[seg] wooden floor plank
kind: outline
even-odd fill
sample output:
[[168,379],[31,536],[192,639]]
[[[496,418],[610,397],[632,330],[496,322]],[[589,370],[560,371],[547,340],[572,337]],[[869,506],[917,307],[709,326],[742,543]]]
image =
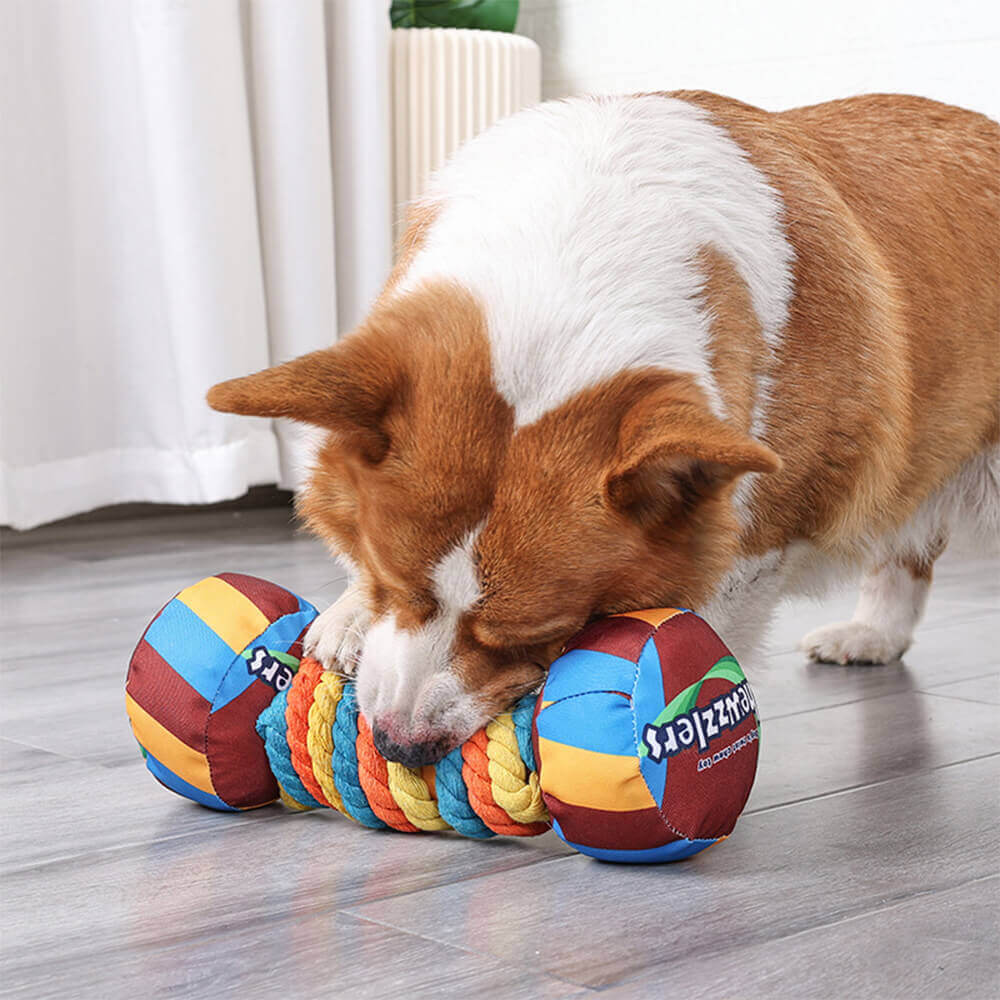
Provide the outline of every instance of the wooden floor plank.
[[[25,955],[3,969],[3,996],[28,1000],[61,1000],[84,997],[105,1000],[134,1000],[138,997],[215,997],[377,1000],[397,1000],[401,997],[429,1000],[491,996],[522,1000],[565,1000],[585,996],[590,992],[538,972],[466,951],[330,909],[310,914],[306,921],[277,913],[262,913],[241,922],[187,934],[182,914],[174,925],[160,927],[156,943],[138,943],[127,928],[114,946],[85,958],[53,950],[40,962]],[[133,918],[142,929],[149,918],[140,906]]]
[[[464,947],[480,947],[506,962],[533,953],[537,968],[580,985],[602,988],[642,975],[646,982],[671,983],[674,965],[710,964],[726,954],[759,946],[764,955],[767,943],[907,900],[994,875],[1000,838],[997,790],[1000,786],[1000,756],[744,816],[728,841],[683,863],[665,867],[613,866],[575,857],[527,869],[361,905],[349,911],[407,930],[432,927],[438,939]],[[869,948],[910,950],[900,925],[888,927],[884,938],[876,921],[869,937]],[[756,975],[770,974],[765,964],[748,968],[726,995],[745,996]],[[887,976],[873,983],[869,996],[905,997]],[[995,956],[979,970],[980,981],[997,969]]]
[[[0,755],[3,994],[24,997],[172,995],[419,996],[575,996],[610,987],[613,996],[659,996],[676,975],[690,995],[723,996],[736,969],[739,996],[837,996],[840,983],[854,996],[980,996],[999,966],[982,941],[995,930],[998,756],[1000,748],[997,677],[1000,591],[996,562],[948,556],[941,562],[926,621],[903,662],[873,669],[808,665],[793,647],[804,630],[848,614],[855,598],[845,591],[822,603],[792,602],[778,615],[772,653],[752,677],[764,715],[761,770],[749,811],[728,842],[685,864],[651,869],[609,867],[574,856],[551,834],[529,842],[379,835],[331,815],[290,815],[279,807],[237,816],[200,809],[164,791],[145,771],[124,715],[122,687],[127,656],[151,616],[176,590],[224,568],[271,578],[324,607],[342,592],[343,575],[318,542],[294,531],[287,508],[56,525],[1,537],[0,652],[3,660]],[[709,966],[715,977],[700,995],[692,977]]]
[[693,1000],[733,996],[764,999],[831,1000],[835,998],[897,997],[912,1000],[947,1000],[951,998],[994,998],[1000,993],[996,954],[1000,931],[1000,876],[993,876],[912,898],[781,938],[705,958],[678,961],[666,969],[656,967],[599,995],[617,1000],[657,994],[665,979],[685,983],[685,995]]

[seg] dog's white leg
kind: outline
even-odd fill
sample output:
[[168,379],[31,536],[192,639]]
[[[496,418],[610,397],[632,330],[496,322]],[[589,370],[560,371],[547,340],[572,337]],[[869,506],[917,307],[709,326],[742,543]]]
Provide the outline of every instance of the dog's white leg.
[[304,641],[305,653],[320,661],[325,669],[351,675],[355,673],[366,633],[370,623],[371,616],[363,592],[357,583],[350,584],[338,600],[318,616],[310,627]]
[[934,559],[945,548],[942,542],[937,544],[926,555],[892,558],[868,571],[862,581],[858,604],[851,621],[830,624],[810,632],[802,639],[801,648],[815,661],[842,664],[883,664],[898,659],[910,647],[915,627],[923,614],[930,586]]
[[762,555],[739,558],[723,579],[712,598],[702,607],[696,609],[720,636],[746,671],[754,670],[762,651],[768,628],[780,599],[784,567],[784,552],[773,550]]

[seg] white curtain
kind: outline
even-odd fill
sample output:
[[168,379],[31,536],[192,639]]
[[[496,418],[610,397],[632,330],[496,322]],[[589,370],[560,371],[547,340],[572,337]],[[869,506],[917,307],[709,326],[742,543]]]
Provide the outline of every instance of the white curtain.
[[207,503],[238,496],[253,484],[276,483],[293,488],[302,476],[301,441],[293,428],[215,414],[202,401],[209,385],[328,344],[362,317],[391,264],[388,25],[384,0],[5,0],[0,7],[0,523],[22,529],[102,505],[132,501]]

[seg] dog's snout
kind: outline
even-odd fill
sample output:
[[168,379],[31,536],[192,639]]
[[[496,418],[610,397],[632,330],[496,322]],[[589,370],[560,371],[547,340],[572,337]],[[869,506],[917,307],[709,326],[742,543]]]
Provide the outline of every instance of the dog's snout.
[[379,753],[388,760],[400,763],[408,767],[415,768],[425,765],[435,764],[446,756],[453,746],[452,742],[446,737],[423,741],[411,742],[400,742],[394,739],[376,723],[372,729],[373,742]]

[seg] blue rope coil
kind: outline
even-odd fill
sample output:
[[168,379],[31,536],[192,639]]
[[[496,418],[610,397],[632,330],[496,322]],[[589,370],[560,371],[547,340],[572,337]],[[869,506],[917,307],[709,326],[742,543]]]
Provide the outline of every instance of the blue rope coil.
[[264,741],[272,773],[282,788],[297,802],[306,807],[317,808],[322,806],[303,785],[291,761],[291,753],[287,737],[287,725],[285,713],[287,706],[287,689],[278,694],[259,716],[256,725],[257,732]]
[[355,741],[357,737],[359,711],[353,684],[345,686],[338,705],[332,731],[334,748],[331,760],[335,786],[340,794],[347,813],[359,823],[372,829],[384,829],[387,825],[372,810],[361,786]]
[[511,712],[521,758],[529,772],[536,770],[536,766],[532,736],[534,715],[537,698],[535,694],[523,695]]
[[444,820],[458,832],[468,837],[478,839],[485,839],[496,836],[477,815],[469,802],[467,789],[462,772],[463,764],[462,749],[460,745],[454,749],[435,766],[435,788],[439,812]]

